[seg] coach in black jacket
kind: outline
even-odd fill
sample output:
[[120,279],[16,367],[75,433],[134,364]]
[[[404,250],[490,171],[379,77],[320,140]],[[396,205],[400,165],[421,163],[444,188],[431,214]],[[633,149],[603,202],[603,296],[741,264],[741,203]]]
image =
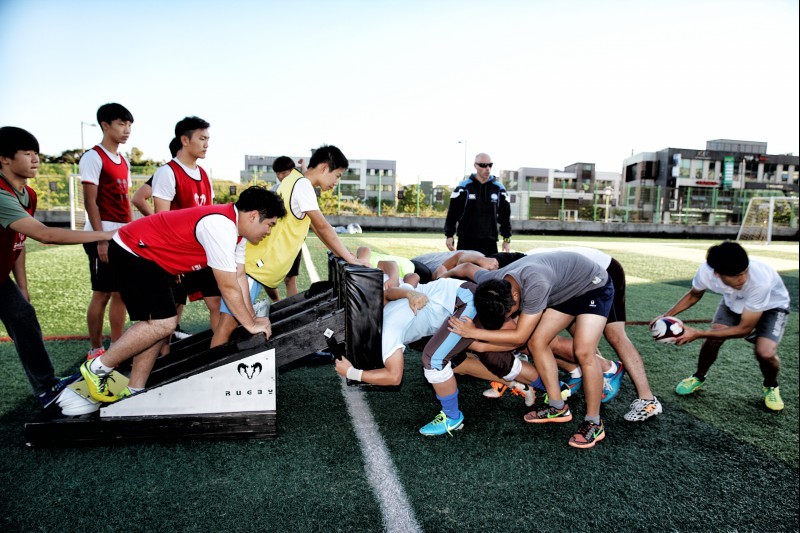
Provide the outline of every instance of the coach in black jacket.
[[508,194],[504,186],[490,173],[493,164],[489,155],[481,153],[476,156],[474,165],[477,172],[460,183],[452,192],[445,224],[446,245],[449,250],[456,250],[454,246],[454,235],[458,235],[457,250],[477,250],[485,255],[497,253],[498,227],[503,238],[502,251],[510,252],[511,227],[510,222],[510,206]]

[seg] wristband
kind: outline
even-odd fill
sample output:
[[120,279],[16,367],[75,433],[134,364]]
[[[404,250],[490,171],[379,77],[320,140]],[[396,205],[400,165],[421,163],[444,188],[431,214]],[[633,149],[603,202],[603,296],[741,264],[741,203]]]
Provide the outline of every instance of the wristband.
[[363,370],[354,368],[356,367],[351,367],[347,369],[346,375],[347,379],[354,381],[362,381],[362,376]]

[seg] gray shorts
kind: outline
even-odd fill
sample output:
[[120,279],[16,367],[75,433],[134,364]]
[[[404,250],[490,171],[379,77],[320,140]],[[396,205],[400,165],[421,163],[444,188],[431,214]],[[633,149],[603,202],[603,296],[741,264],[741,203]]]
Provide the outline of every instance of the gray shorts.
[[[763,312],[761,317],[753,331],[744,338],[749,342],[755,343],[758,337],[763,337],[771,340],[778,344],[782,339],[786,326],[789,310],[776,308]],[[716,311],[713,319],[713,323],[728,326],[735,326],[739,324],[741,319],[741,315],[730,310],[722,299]]]

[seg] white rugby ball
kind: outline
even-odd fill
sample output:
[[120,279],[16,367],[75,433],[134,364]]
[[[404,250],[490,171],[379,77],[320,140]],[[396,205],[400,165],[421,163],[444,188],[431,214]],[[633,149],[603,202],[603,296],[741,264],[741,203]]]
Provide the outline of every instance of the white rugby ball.
[[651,334],[654,340],[657,342],[668,344],[674,344],[676,338],[683,334],[684,330],[683,322],[677,318],[669,316],[664,316],[655,321],[651,327]]

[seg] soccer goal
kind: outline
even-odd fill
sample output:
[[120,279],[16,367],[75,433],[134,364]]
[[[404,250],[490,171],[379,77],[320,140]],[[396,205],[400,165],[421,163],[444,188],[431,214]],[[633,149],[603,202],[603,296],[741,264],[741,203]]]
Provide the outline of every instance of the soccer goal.
[[771,244],[774,227],[784,227],[797,228],[798,220],[798,197],[772,196],[774,197],[757,197],[751,198],[737,236],[737,241],[742,242]]
[[[70,228],[74,230],[83,230],[86,222],[86,214],[84,204],[84,200],[83,187],[81,183],[81,176],[78,174],[69,174],[69,197],[70,219]],[[148,178],[146,177],[137,176],[132,178],[132,182],[130,192],[131,197],[138,188],[145,184]],[[132,219],[140,218],[142,215],[138,210],[132,207]],[[152,199],[148,200],[152,208]]]
[[81,178],[79,174],[69,174],[69,196],[70,218],[70,228],[73,230],[83,230],[85,225],[86,217],[84,202],[83,188],[81,184]]

